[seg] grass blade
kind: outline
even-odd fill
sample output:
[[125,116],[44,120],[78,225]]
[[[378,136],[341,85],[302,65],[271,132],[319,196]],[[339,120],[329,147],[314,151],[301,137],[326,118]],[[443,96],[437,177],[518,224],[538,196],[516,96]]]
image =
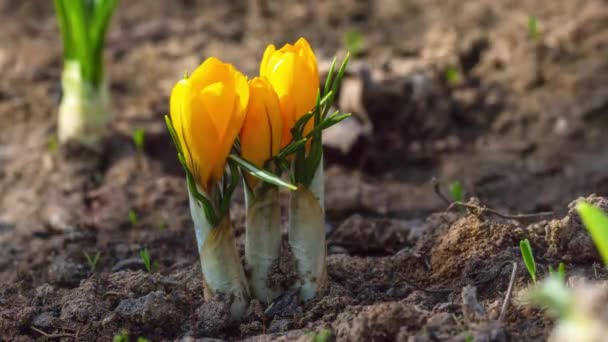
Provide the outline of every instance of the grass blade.
[[536,266],[534,258],[532,251],[531,245],[528,239],[520,240],[520,248],[523,260],[528,271],[534,283],[536,283]]
[[577,210],[585,226],[589,232],[603,260],[605,265],[608,265],[608,217],[604,211],[586,202],[579,202],[576,207]]

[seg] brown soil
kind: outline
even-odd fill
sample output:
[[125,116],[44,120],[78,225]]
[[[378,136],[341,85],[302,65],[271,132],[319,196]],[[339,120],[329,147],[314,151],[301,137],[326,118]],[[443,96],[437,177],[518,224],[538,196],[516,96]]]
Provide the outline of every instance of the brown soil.
[[[354,1],[122,1],[109,34],[107,56],[114,106],[112,133],[98,152],[71,146],[52,149],[60,94],[61,46],[50,1],[0,1],[0,258],[0,341],[58,340],[108,340],[123,329],[151,340],[190,340],[198,338],[261,341],[313,340],[315,332],[339,341],[436,340],[537,340],[546,338],[553,323],[538,310],[511,304],[504,321],[497,322],[514,261],[520,265],[514,288],[516,293],[531,283],[519,255],[518,240],[530,238],[542,276],[550,265],[566,262],[567,274],[607,280],[591,242],[569,204],[580,196],[608,196],[608,134],[608,6],[603,0]],[[225,299],[219,298],[204,304],[201,274],[183,177],[163,122],[173,81],[207,56],[216,55],[254,76],[264,46],[307,36],[316,50],[323,70],[336,50],[342,55],[345,31],[360,31],[364,46],[352,62],[340,99],[342,109],[356,112],[347,129],[329,131],[327,141],[352,141],[346,147],[327,143],[328,285],[324,297],[302,306],[287,295],[268,310],[254,301],[244,322],[231,324]],[[432,176],[444,182],[463,181],[467,195],[502,213],[555,212],[552,216],[515,221],[477,210],[445,212],[446,205],[433,190]],[[245,217],[241,194],[236,194],[232,214],[241,253]],[[146,130],[145,149],[140,154],[131,143],[130,134],[138,126]],[[149,274],[138,257],[141,248],[148,248],[155,265]],[[539,36],[529,38],[527,24],[530,15],[538,16]],[[94,272],[85,261],[84,253],[101,256]],[[446,70],[458,69],[460,82],[446,82]],[[605,198],[589,198],[601,205]],[[138,220],[128,219],[132,210]]]

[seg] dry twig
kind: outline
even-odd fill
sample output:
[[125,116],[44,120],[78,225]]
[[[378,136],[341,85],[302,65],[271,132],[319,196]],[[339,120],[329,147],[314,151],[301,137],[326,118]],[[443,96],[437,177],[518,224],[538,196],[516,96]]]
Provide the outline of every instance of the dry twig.
[[498,320],[498,321],[502,323],[506,314],[507,308],[510,301],[511,295],[512,293],[515,280],[517,271],[517,263],[513,261],[513,267],[511,276],[509,284],[501,310]]
[[58,338],[67,337],[75,338],[76,336],[75,334],[67,333],[60,333],[50,334],[43,331],[33,326],[30,327],[30,328],[35,331],[47,338],[52,339]]
[[486,214],[491,214],[506,219],[522,220],[541,217],[549,216],[553,215],[553,212],[543,212],[527,214],[505,214],[497,211],[491,208],[489,208],[478,203],[478,201],[470,200],[469,202],[453,201],[443,194],[440,188],[440,183],[436,178],[432,178],[431,182],[433,185],[434,191],[448,206],[446,211],[450,211],[455,207],[463,207],[473,214],[479,216]]

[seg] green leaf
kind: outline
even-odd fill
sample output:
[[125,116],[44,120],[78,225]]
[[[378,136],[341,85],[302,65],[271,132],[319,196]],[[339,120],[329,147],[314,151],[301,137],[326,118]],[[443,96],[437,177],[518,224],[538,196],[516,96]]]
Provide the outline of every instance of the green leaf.
[[83,251],[83,254],[89,267],[91,271],[91,272],[95,272],[101,253],[98,250],[96,253],[92,258],[87,252]]
[[536,16],[530,15],[528,19],[528,35],[530,39],[534,40],[538,39],[539,36],[538,20]]
[[520,240],[520,248],[523,260],[528,271],[534,283],[536,283],[536,266],[534,258],[532,251],[531,245],[528,239]]
[[147,248],[145,248],[140,251],[140,256],[145,267],[148,272],[151,272],[152,268],[151,263],[151,259],[149,251]]
[[589,232],[604,262],[604,264],[608,266],[608,217],[603,210],[583,201],[581,201],[575,206],[585,226]]
[[331,87],[333,80],[334,74],[334,70],[337,59],[337,56],[334,56],[332,62],[328,71],[327,78],[324,87],[324,92],[326,95],[331,91]]
[[359,56],[363,49],[363,36],[360,31],[352,30],[346,33],[345,37],[345,41],[346,49],[355,56]]
[[55,9],[63,41],[64,53],[64,60],[76,60],[80,63],[82,78],[97,87],[103,80],[103,50],[107,29],[113,12],[117,4],[118,0],[55,0]]
[[132,208],[128,213],[129,223],[130,221],[131,226],[135,226],[137,224],[138,220],[138,218],[136,213]]
[[138,151],[143,151],[143,149],[145,141],[145,130],[142,128],[137,128],[133,131],[132,138],[132,139]]
[[295,152],[305,144],[307,140],[307,138],[303,138],[296,141],[293,141],[283,148],[274,158],[274,159],[279,160],[283,159]]
[[458,181],[454,181],[456,182],[451,183],[449,187],[449,191],[453,201],[462,202],[464,199],[464,190],[461,183]]
[[279,186],[284,187],[291,190],[297,190],[297,187],[294,185],[285,181],[279,177],[265,170],[259,168],[253,164],[237,156],[238,155],[230,154],[229,159],[235,162],[243,169],[259,179],[270,184]]
[[452,86],[456,86],[460,84],[462,80],[462,77],[460,72],[457,68],[453,66],[449,66],[445,72],[445,78],[448,84]]

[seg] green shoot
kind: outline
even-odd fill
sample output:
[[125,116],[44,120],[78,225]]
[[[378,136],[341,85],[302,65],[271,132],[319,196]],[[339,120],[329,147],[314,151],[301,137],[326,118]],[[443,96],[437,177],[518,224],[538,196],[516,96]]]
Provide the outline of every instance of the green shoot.
[[138,217],[136,212],[132,209],[131,209],[128,214],[128,218],[131,225],[131,226],[135,226],[138,222]]
[[91,273],[93,273],[96,271],[97,265],[101,254],[98,250],[95,255],[93,257],[88,254],[87,252],[83,252],[83,254],[90,269]]
[[528,19],[528,34],[529,38],[533,40],[537,40],[540,37],[538,25],[538,20],[536,16],[530,15]]
[[605,265],[608,265],[608,217],[603,210],[585,202],[582,201],[577,204],[576,208],[585,226],[589,232],[603,260]]
[[561,281],[565,281],[565,265],[563,262],[559,264],[558,267],[557,271],[554,270],[552,266],[549,265],[549,272],[550,276],[554,276],[559,278],[563,280]]
[[460,72],[457,68],[453,66],[449,66],[445,72],[445,78],[447,82],[450,86],[455,86],[459,85],[462,81],[462,76]]
[[98,0],[94,1],[74,0],[54,0],[55,9],[58,20],[63,41],[64,61],[71,60],[79,61],[80,67],[80,71],[83,79],[98,87],[103,82],[103,50],[107,28],[118,0]]
[[454,181],[456,182],[451,183],[449,187],[450,196],[452,197],[453,201],[460,202],[464,201],[464,190],[462,184],[458,181]]
[[117,333],[114,336],[112,341],[115,342],[129,342],[129,332],[126,330],[122,330]]
[[49,153],[54,154],[57,152],[58,148],[58,140],[56,135],[53,135],[49,137],[47,143],[47,149]]
[[556,276],[550,276],[537,286],[533,287],[528,295],[530,300],[534,303],[548,309],[555,316],[563,320],[573,317],[573,309],[575,306],[573,302],[573,295],[571,290],[566,285],[563,280]]
[[[129,333],[127,330],[121,330],[119,333],[115,334],[113,338],[113,342],[130,342]],[[148,338],[142,337],[138,337],[137,342],[149,342]]]
[[535,285],[537,280],[536,275],[536,266],[534,258],[532,251],[531,245],[528,239],[520,240],[520,248],[523,260],[528,271]]
[[152,267],[150,254],[148,248],[145,248],[140,251],[140,256],[145,267],[148,272],[150,272],[152,271]]
[[322,329],[317,332],[312,332],[308,334],[311,338],[311,342],[325,342],[329,341],[332,335],[332,331],[326,328]]
[[143,152],[144,145],[145,141],[145,130],[142,128],[137,128],[133,131],[132,138],[133,142],[137,149],[139,153]]
[[363,36],[360,31],[352,30],[345,33],[345,45],[347,50],[354,56],[360,56],[363,50]]

